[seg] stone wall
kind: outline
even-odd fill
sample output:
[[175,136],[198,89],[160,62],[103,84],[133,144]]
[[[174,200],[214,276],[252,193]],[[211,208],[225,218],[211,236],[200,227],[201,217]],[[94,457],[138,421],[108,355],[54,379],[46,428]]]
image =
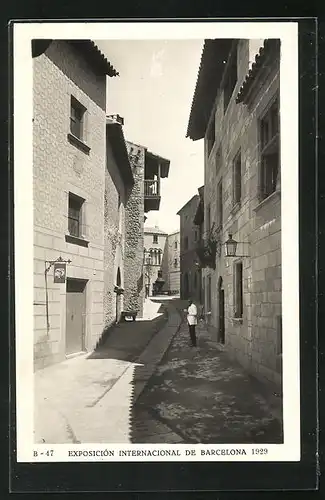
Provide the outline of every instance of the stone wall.
[[[250,108],[242,104],[236,104],[235,98],[252,62],[252,47],[258,50],[261,42],[253,44],[248,40],[240,40],[238,47],[238,80],[226,112],[224,112],[223,93],[220,88],[215,102],[216,132],[215,143],[209,156],[205,147],[205,211],[210,203],[212,222],[218,220],[218,185],[222,180],[223,221],[218,237],[222,243],[221,255],[216,257],[216,270],[208,269],[203,271],[205,285],[211,276],[211,315],[208,320],[213,327],[218,328],[219,315],[218,304],[219,300],[218,283],[222,277],[225,296],[225,340],[230,352],[249,370],[280,385],[281,349],[279,331],[281,320],[281,232],[280,196],[278,192],[260,204],[259,197],[259,118],[279,88],[279,68],[276,62],[269,69],[269,73],[255,100],[255,104]],[[243,317],[240,321],[234,316],[234,267],[237,261],[243,261]],[[242,193],[240,205],[234,205],[233,196],[233,162],[239,150],[241,151],[242,179]],[[224,244],[230,232],[239,243],[237,251],[238,259],[226,258],[224,252]],[[205,286],[205,304],[207,304],[207,286]],[[216,152],[221,152],[220,158]]]
[[124,289],[124,268],[125,224],[125,211],[127,190],[125,186],[117,165],[109,142],[107,142],[107,162],[105,176],[105,207],[104,220],[105,224],[104,229],[105,238],[104,257],[104,309],[105,319],[104,326],[107,328],[118,320],[116,305],[117,298],[120,302],[120,307],[123,311],[123,294],[118,299],[113,287],[117,284],[117,275],[119,269],[121,282],[120,285]]
[[[33,59],[33,123],[34,225],[34,362],[36,369],[65,359],[66,317],[66,285],[53,283],[53,267],[47,275],[47,301],[46,296],[45,261],[61,257],[72,261],[67,268],[67,277],[87,280],[86,293],[87,301],[85,323],[85,349],[92,350],[101,334],[103,326],[103,300],[104,278],[103,262],[104,244],[104,192],[105,170],[105,118],[106,76],[96,76],[80,54],[74,51],[69,43],[54,40],[45,53]],[[91,148],[88,155],[69,142],[67,135],[70,131],[70,104],[71,94],[86,107],[85,143]],[[82,235],[89,243],[87,247],[66,242],[65,237],[68,232],[68,202],[69,192],[84,198]],[[46,302],[48,303],[49,325],[47,329]]]
[[[168,245],[167,247],[166,254],[168,257],[167,267],[168,273],[168,290],[180,293],[180,232],[175,232],[177,233],[170,234],[167,241]],[[177,265],[174,265],[176,259]],[[175,248],[175,242],[177,246]]]
[[[199,196],[196,195],[179,211],[180,217],[180,293],[182,300],[191,297],[194,302],[200,302],[200,293],[201,289],[200,274],[198,267],[195,263],[198,261],[196,249],[199,238],[199,231],[193,222],[199,201]],[[188,241],[188,246],[186,249],[185,242],[186,237]],[[186,290],[186,281],[188,281],[188,290]]]
[[169,269],[169,235],[165,240],[162,258],[161,266],[162,276],[165,281],[163,288],[163,292],[167,292],[170,290]]
[[125,257],[124,280],[125,289],[124,294],[124,310],[137,310],[140,317],[143,313],[144,287],[143,264],[144,238],[143,234],[144,228],[144,172],[145,148],[131,143],[127,141],[127,147],[135,181],[134,185],[128,195],[125,211],[125,229],[126,233],[125,246]]

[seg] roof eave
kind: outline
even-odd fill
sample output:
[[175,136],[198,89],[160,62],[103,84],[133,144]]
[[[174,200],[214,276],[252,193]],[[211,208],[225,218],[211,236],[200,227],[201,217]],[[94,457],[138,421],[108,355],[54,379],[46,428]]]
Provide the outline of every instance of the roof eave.
[[[104,75],[108,75],[109,77],[118,76],[119,74],[118,72],[107,59],[97,46],[92,40],[64,39],[60,39],[60,41],[68,43],[73,46],[78,50],[81,51],[84,57],[98,73]],[[32,57],[34,58],[39,56],[43,54],[51,44],[55,40],[51,39],[33,39],[31,44],[32,46]]]
[[171,161],[167,159],[148,150],[146,150],[145,155],[156,163],[158,167],[159,163],[161,167],[161,177],[163,178],[167,178],[169,174],[170,162]]
[[194,93],[192,101],[190,114],[187,128],[186,137],[195,141],[203,138],[205,134],[207,123],[209,119],[212,106],[217,94],[218,89],[224,70],[224,61],[227,57],[231,49],[234,39],[212,39],[204,41],[200,64]]
[[258,54],[255,57],[255,61],[252,66],[247,75],[237,95],[236,99],[236,103],[248,104],[251,96],[254,92],[259,77],[265,68],[268,67],[271,58],[273,54],[280,50],[280,39],[266,39]]
[[181,213],[187,206],[188,205],[195,199],[198,198],[198,195],[194,195],[190,200],[188,200],[176,214],[177,215],[181,215]]
[[127,150],[124,136],[122,126],[118,123],[113,122],[111,123],[106,123],[106,139],[110,142],[113,154],[118,168],[122,177],[127,185],[134,186],[134,179],[133,172],[131,167]]

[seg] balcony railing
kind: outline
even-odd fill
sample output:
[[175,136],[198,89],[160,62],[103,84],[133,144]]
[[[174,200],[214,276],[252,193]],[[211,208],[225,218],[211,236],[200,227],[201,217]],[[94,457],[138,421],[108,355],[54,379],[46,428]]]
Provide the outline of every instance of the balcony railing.
[[155,180],[151,179],[153,180],[144,180],[144,196],[147,198],[155,198],[160,196],[160,184],[159,180]]

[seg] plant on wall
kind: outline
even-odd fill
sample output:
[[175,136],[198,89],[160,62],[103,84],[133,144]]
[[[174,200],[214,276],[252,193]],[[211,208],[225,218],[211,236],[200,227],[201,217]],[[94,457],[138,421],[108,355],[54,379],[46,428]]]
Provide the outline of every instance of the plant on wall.
[[219,238],[216,233],[214,229],[214,223],[211,229],[204,235],[202,239],[197,246],[196,251],[199,260],[199,264],[201,268],[210,268],[215,269],[216,265],[216,256],[220,254],[220,249],[221,247]]

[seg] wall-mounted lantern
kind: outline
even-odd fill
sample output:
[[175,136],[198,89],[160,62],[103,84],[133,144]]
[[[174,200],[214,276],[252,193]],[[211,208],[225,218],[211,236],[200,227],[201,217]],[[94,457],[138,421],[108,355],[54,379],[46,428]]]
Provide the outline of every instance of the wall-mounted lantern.
[[237,248],[239,244],[248,246],[247,245],[249,244],[246,242],[238,242],[232,238],[232,234],[228,234],[228,239],[225,243],[225,256],[228,257],[246,257],[250,256],[248,254],[242,255],[237,255]]
[[228,240],[226,241],[225,246],[225,253],[227,257],[235,257],[236,255],[237,245],[237,241],[232,238],[232,234],[229,234]]

